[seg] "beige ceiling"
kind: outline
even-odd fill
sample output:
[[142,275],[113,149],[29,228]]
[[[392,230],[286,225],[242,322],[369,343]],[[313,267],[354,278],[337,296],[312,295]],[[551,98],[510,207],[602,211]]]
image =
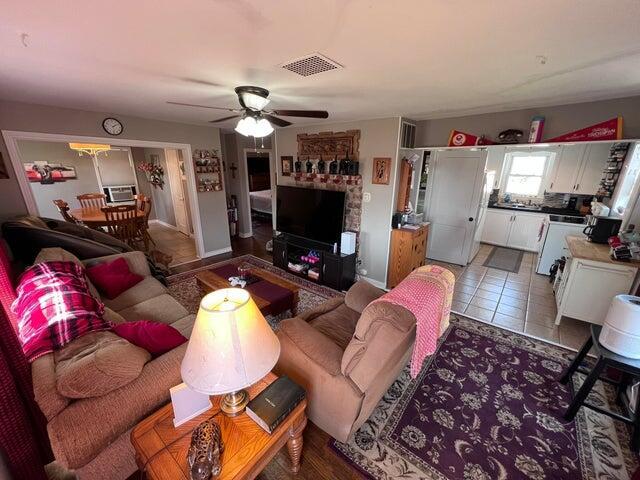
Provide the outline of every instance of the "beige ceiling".
[[[113,1],[79,0],[3,1],[0,16],[0,98],[12,100],[197,123],[223,116],[224,112],[167,105],[166,100],[236,107],[233,86],[253,83],[272,90],[272,108],[307,108],[328,109],[331,119],[349,120],[402,114],[417,119],[478,113],[640,94],[640,0],[368,0],[117,0]],[[316,51],[340,63],[344,68],[305,78],[284,70],[279,65]],[[547,57],[544,65],[538,56]]]

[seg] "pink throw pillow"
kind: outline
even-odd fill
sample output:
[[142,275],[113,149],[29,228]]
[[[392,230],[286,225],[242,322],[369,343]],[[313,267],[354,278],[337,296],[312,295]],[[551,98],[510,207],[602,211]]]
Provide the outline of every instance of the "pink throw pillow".
[[106,262],[85,268],[87,275],[91,281],[104,296],[111,300],[115,298],[144,279],[143,276],[131,272],[129,266],[124,258],[120,257],[110,262]]
[[187,341],[187,339],[177,330],[169,325],[163,323],[146,320],[140,320],[114,325],[113,332],[135,345],[146,350],[154,356],[158,356],[173,349]]

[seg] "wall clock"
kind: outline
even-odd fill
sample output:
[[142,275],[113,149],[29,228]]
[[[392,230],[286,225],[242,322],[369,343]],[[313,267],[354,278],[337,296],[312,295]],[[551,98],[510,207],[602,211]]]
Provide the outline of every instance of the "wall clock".
[[119,135],[123,132],[123,124],[115,118],[109,117],[103,120],[102,125],[104,130],[109,134],[114,136]]

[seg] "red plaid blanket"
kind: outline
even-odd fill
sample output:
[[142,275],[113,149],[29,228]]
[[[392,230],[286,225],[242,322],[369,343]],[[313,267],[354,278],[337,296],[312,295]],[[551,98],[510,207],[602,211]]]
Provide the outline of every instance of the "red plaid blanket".
[[77,338],[89,332],[110,329],[112,325],[103,319],[104,305],[90,294],[83,267],[73,262],[65,261],[54,261],[40,263],[29,268],[23,274],[17,289],[17,297],[11,308],[18,318],[18,335],[25,355],[31,361],[50,352],[57,350]]

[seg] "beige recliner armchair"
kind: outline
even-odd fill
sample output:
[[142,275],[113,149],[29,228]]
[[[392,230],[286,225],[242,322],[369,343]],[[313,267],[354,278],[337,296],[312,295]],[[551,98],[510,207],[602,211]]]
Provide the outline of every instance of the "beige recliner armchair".
[[299,316],[281,322],[278,334],[281,344],[281,355],[276,367],[278,373],[287,375],[306,389],[308,402],[308,415],[311,421],[338,440],[344,442],[366,421],[386,391],[397,377],[410,358],[415,338],[415,317],[405,308],[386,302],[369,303],[385,293],[366,282],[360,281],[351,287],[344,298],[334,298]]

